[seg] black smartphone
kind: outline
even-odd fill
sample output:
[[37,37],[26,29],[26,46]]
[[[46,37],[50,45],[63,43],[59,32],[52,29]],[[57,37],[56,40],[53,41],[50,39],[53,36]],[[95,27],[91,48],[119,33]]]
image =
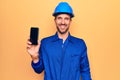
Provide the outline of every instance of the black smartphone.
[[37,27],[31,27],[30,32],[30,40],[32,43],[32,45],[37,45],[38,44],[38,40],[39,28]]

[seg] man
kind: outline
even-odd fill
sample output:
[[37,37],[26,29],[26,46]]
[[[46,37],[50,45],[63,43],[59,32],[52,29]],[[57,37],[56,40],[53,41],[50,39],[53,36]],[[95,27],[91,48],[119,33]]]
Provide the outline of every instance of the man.
[[70,25],[74,16],[73,11],[70,5],[66,2],[60,2],[55,9],[53,15],[55,18],[54,20],[56,25],[57,31],[55,35],[45,38],[41,40],[41,45],[39,42],[38,45],[32,45],[30,41],[28,39],[28,43],[27,48],[28,52],[31,56],[32,60],[32,66],[34,70],[37,73],[41,73],[44,69],[44,80],[80,80],[80,76],[82,79],[83,80],[92,80],[91,77],[90,72],[89,63],[87,55],[87,48],[84,41],[82,39],[76,38],[70,35],[69,30]]

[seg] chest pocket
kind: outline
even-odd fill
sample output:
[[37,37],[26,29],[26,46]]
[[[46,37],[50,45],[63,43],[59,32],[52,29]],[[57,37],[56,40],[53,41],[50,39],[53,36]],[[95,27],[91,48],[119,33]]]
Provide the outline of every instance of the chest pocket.
[[80,68],[80,55],[76,54],[72,54],[71,57],[71,66],[72,70],[79,70]]

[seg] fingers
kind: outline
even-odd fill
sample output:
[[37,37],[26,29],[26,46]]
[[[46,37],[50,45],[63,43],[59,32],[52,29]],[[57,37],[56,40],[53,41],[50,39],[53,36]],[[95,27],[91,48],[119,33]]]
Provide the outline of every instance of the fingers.
[[30,39],[28,39],[27,42],[27,44],[31,45],[32,43],[31,44]]
[[38,39],[38,45],[32,45],[32,41],[31,43],[29,38],[27,41],[27,49],[29,49],[34,46],[38,47],[36,46],[40,47],[40,41]]
[[38,41],[38,45],[40,45],[41,44],[39,40]]
[[31,44],[30,39],[27,40],[27,44],[26,48],[28,53],[33,57],[38,56],[38,54],[40,46],[40,41],[38,41],[38,45],[32,45],[32,42]]
[[27,49],[31,48],[32,44],[30,41],[30,39],[28,39],[27,42]]

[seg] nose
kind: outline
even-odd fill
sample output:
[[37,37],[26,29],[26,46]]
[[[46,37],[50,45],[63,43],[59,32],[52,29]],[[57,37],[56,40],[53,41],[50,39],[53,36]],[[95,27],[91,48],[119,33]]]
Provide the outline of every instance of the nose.
[[65,24],[65,20],[63,18],[61,22],[63,24]]

